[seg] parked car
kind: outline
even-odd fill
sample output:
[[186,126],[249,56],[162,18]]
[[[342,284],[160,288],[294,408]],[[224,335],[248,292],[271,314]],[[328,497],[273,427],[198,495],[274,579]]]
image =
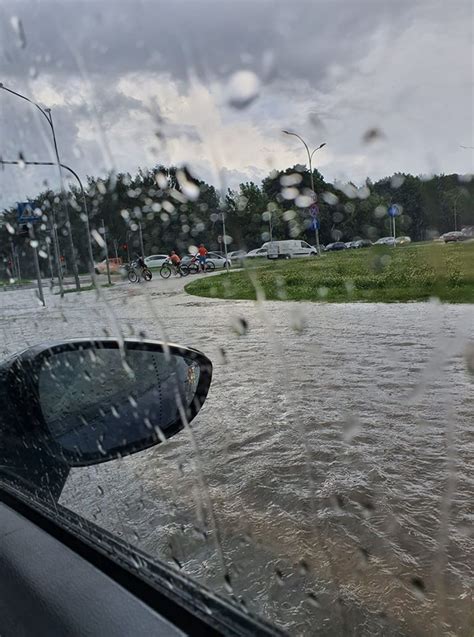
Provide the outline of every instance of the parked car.
[[244,258],[247,253],[245,250],[235,250],[237,251],[232,251],[228,253],[228,257],[232,260],[240,261]]
[[382,237],[377,240],[374,245],[383,245],[394,246],[395,244],[395,239],[392,237]]
[[250,251],[245,254],[243,258],[245,259],[252,258],[258,258],[267,257],[268,252],[266,248],[259,248]]
[[168,255],[164,254],[158,254],[154,255],[150,255],[144,259],[146,266],[150,269],[156,268],[160,268],[168,259]]
[[360,239],[362,240],[357,240],[353,242],[353,247],[357,249],[362,248],[370,247],[373,245],[371,240],[366,239]]
[[411,238],[408,236],[398,236],[400,237],[396,237],[395,241],[397,245],[402,245],[411,243]]
[[[121,271],[122,265],[122,258],[109,258],[109,270],[111,274],[118,273]],[[96,274],[107,274],[107,260],[105,259],[95,265],[95,270]]]
[[463,241],[467,239],[467,237],[463,232],[459,231],[454,231],[443,234],[440,238],[446,243],[451,242],[456,242]]
[[216,269],[222,268],[222,269],[226,267],[226,263],[228,263],[229,267],[233,264],[228,254],[227,261],[225,257],[217,252],[209,252],[207,258],[208,262],[212,262]]
[[266,249],[268,258],[270,259],[287,258],[285,259],[311,256],[317,256],[317,250],[305,241],[297,240],[282,240],[280,241],[273,241],[263,245],[261,249]]
[[346,249],[346,244],[343,242],[335,242],[327,245],[325,250],[328,251],[337,251]]

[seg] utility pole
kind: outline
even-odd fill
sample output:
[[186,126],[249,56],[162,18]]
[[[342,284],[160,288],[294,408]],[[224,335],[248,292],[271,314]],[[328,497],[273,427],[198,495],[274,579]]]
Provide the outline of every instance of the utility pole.
[[107,273],[108,280],[108,284],[111,285],[112,283],[111,281],[110,270],[108,253],[108,249],[106,231],[104,219],[102,219],[103,232],[103,236],[105,248],[105,254]]
[[46,245],[50,274],[50,280],[52,286],[54,283],[54,277],[53,264],[50,247],[50,243],[47,239],[50,237],[46,237],[46,242],[45,240]]
[[44,297],[41,277],[41,273],[39,264],[38,251],[38,243],[35,238],[33,223],[28,223],[28,229],[30,240],[30,245],[33,250],[33,254],[34,264],[36,273],[38,288],[38,296],[44,308],[45,302]]
[[141,255],[144,259],[145,256],[145,254],[143,242],[142,228],[140,220],[138,223],[139,231],[139,237],[140,243]]
[[228,254],[227,247],[226,237],[225,218],[225,214],[223,210],[221,214],[222,214],[223,234],[223,239],[224,247],[225,259],[226,261],[225,266],[228,273],[229,270]]

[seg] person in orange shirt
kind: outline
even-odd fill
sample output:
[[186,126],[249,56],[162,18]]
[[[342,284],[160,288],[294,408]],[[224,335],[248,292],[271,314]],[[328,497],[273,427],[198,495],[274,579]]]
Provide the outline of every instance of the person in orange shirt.
[[206,264],[208,252],[204,245],[201,243],[198,249],[198,253],[197,255],[201,270],[202,271],[204,272],[206,268]]
[[179,267],[181,260],[178,254],[173,250],[172,250],[169,257],[171,264],[173,267],[175,274],[179,274]]

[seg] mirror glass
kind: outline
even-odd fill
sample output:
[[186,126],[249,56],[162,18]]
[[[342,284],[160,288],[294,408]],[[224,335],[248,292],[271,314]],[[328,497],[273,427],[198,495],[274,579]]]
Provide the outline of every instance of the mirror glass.
[[170,430],[179,420],[180,405],[186,409],[191,405],[197,389],[200,372],[199,362],[182,355],[136,349],[126,351],[125,355],[118,349],[87,348],[53,353],[43,362],[38,378],[39,398],[44,419],[54,440],[66,450],[82,454],[100,454],[107,456],[111,450],[120,451],[124,446],[146,442],[154,435],[159,439],[172,434]]

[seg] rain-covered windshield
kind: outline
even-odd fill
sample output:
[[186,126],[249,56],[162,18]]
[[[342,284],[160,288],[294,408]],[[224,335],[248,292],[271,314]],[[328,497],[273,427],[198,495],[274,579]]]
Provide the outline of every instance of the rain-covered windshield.
[[[474,220],[472,60],[472,4],[467,0],[365,0],[311,1],[204,0],[170,2],[7,0],[1,4],[0,146],[0,322],[3,359],[37,343],[79,338],[152,339],[199,349],[213,361],[213,380],[205,405],[190,425],[158,446],[102,464],[71,469],[58,503],[232,601],[295,635],[473,635],[474,625],[472,598],[474,541],[473,528]],[[56,383],[45,412],[60,432],[70,426],[56,417],[75,391],[74,415],[86,429],[92,423],[76,409],[93,389],[86,369],[78,379],[66,357],[46,383]],[[106,393],[134,408],[140,392],[124,396],[123,385],[110,382]],[[171,383],[162,384],[173,401]]]

